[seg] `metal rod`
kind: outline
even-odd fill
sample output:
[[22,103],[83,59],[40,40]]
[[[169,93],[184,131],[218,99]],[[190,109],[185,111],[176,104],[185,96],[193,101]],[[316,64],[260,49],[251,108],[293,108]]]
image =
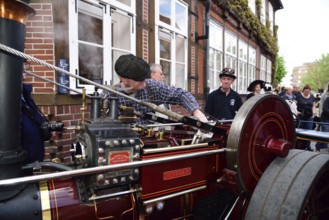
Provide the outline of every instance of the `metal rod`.
[[208,143],[203,143],[199,144],[188,145],[180,146],[174,146],[165,148],[151,149],[143,149],[143,153],[146,154],[158,153],[165,152],[177,151],[179,150],[192,149],[202,147],[207,147],[208,145]]
[[135,189],[132,188],[132,189],[124,191],[114,193],[98,196],[93,196],[88,199],[91,201],[97,200],[99,199],[110,198],[119,196],[128,194],[136,192],[140,192],[142,190],[141,188]]
[[183,123],[166,123],[160,124],[156,123],[158,124],[150,124],[141,126],[139,127],[149,128],[158,127],[173,126],[183,125]]
[[[27,71],[23,71],[29,75],[30,75],[34,77],[45,81],[56,85],[64,88],[74,92],[78,94],[82,94],[83,93],[77,90],[66,86],[51,80],[47,79],[46,77],[40,76],[32,72]],[[87,94],[86,93],[86,97],[90,98],[93,96],[91,96]]]
[[188,193],[199,191],[204,189],[207,187],[204,185],[202,186],[186,190],[171,194],[163,196],[148,200],[143,201],[143,205],[146,205],[158,202],[159,201],[160,201],[172,198],[182,195],[184,195]]
[[0,49],[13,54],[20,57],[27,59],[57,71],[56,73],[59,72],[65,73],[71,77],[78,79],[87,83],[98,87],[107,91],[109,91],[115,94],[133,101],[137,103],[147,107],[157,112],[163,113],[164,114],[174,119],[178,120],[182,120],[183,116],[179,114],[170,111],[166,109],[156,105],[155,104],[143,101],[122,93],[111,88],[94,82],[88,79],[82,77],[78,75],[73,74],[63,69],[36,58],[9,47],[5,45],[0,43]]
[[103,173],[115,170],[132,168],[149,165],[167,162],[178,160],[187,159],[197,157],[210,155],[215,154],[222,153],[226,151],[225,149],[217,149],[213,150],[201,152],[191,153],[180,155],[171,156],[153,159],[149,159],[144,161],[140,161],[111,165],[96,167],[81,169],[69,171],[64,171],[56,173],[52,173],[40,175],[23,177],[19,178],[14,178],[10,179],[0,180],[0,187],[3,186],[13,185],[23,183],[28,183],[41,181],[45,180],[49,180],[65,178],[71,178],[77,176],[90,175],[94,174]]
[[240,196],[238,196],[231,208],[228,213],[226,217],[225,216],[225,220],[229,219],[230,216],[237,203],[240,198]]
[[216,123],[231,123],[234,121],[232,119],[229,119],[225,120],[216,120]]

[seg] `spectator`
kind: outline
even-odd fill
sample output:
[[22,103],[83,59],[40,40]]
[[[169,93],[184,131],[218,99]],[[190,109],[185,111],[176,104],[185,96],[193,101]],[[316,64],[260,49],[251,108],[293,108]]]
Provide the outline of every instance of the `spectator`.
[[280,97],[285,100],[289,106],[292,112],[296,117],[297,115],[297,106],[295,102],[294,101],[296,97],[292,94],[293,88],[289,86],[285,87],[285,94]]
[[[21,144],[22,148],[27,151],[28,157],[26,161],[28,163],[36,161],[43,161],[44,157],[44,142],[43,138],[41,134],[41,124],[47,121],[35,103],[31,96],[32,88],[32,84],[28,84],[24,83],[26,76],[23,72],[23,80],[21,102]],[[24,62],[24,70],[28,69],[29,66],[28,62]]]
[[[151,64],[150,67],[151,74],[150,75],[151,79],[159,81],[164,82],[164,75],[162,70],[162,66],[159,64]],[[159,106],[169,110],[171,110],[171,108],[169,104],[167,103],[162,103],[164,104],[160,104]],[[157,112],[154,114],[162,118],[167,118],[169,117],[161,113]],[[170,130],[172,129],[168,126],[166,126],[165,128],[166,130]]]
[[[313,129],[313,114],[315,106],[315,99],[313,95],[311,93],[311,88],[309,85],[305,85],[303,89],[301,94],[297,95],[295,101],[297,105],[298,116],[300,120],[300,123],[299,128],[311,130]],[[306,150],[311,150],[310,143],[310,141],[304,141],[304,145]]]
[[297,97],[298,94],[300,94],[299,87],[297,84],[294,84],[293,87],[293,92],[292,92],[295,97]]
[[230,68],[224,68],[219,75],[221,86],[216,90],[210,93],[206,101],[205,112],[216,119],[232,119],[235,117],[236,113],[242,105],[242,101],[240,95],[230,87],[236,78],[234,69]]
[[247,100],[253,96],[260,94],[261,94],[261,90],[263,89],[263,86],[265,82],[262,80],[256,80],[252,82],[251,82],[247,89],[250,93],[248,94],[246,98]]
[[[162,70],[162,66],[159,64],[151,64],[150,67],[150,72],[151,70],[150,77],[151,79],[156,80],[162,82],[164,82],[164,75]],[[165,104],[161,104],[160,106],[170,110],[170,105],[167,103],[163,103]],[[164,116],[163,114],[159,113],[157,114]],[[166,116],[165,118],[167,118]]]
[[164,75],[162,70],[162,66],[159,64],[151,64],[150,67],[151,75],[150,73],[150,78],[156,80],[164,82]]
[[295,96],[292,92],[293,92],[293,88],[289,86],[286,86],[285,89],[285,93],[280,97],[283,98],[284,100],[288,100],[292,101],[295,100],[296,97]]
[[278,94],[280,97],[285,94],[285,88],[286,87],[282,86],[279,94]]
[[323,92],[320,98],[319,105],[319,114],[321,117],[322,111],[322,107],[324,102],[327,97],[329,97],[329,83],[328,81],[326,88]]
[[[115,64],[115,72],[119,75],[121,82],[115,86],[121,88],[126,88],[125,94],[132,96],[139,100],[150,102],[158,105],[165,103],[176,103],[187,109],[190,113],[201,121],[206,122],[208,118],[202,113],[196,100],[189,92],[183,89],[170,86],[162,82],[151,79],[147,79],[150,73],[150,65],[141,58],[130,54],[128,55],[123,55],[119,57]],[[123,106],[134,107],[135,111],[143,113],[151,112],[152,110],[124,97],[120,96],[119,99],[119,105]],[[146,123],[146,121],[141,121],[141,123]]]
[[[329,132],[329,84],[328,82],[326,90],[324,92],[321,96],[319,108],[319,113],[321,122],[324,123],[328,123],[326,124],[320,124],[321,130],[323,132]],[[327,148],[327,144],[323,143],[317,142],[315,146],[317,152],[320,152],[321,149]]]

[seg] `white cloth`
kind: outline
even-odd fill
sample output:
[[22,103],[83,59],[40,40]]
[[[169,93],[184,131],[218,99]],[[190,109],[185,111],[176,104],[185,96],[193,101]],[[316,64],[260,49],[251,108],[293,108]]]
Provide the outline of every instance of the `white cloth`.
[[295,102],[291,100],[285,100],[289,106],[291,110],[291,112],[297,115],[297,106]]

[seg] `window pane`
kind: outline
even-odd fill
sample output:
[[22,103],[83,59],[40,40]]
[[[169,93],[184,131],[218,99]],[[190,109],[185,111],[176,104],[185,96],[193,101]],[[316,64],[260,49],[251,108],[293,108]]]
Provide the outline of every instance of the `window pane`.
[[[78,39],[80,40],[89,42],[97,44],[103,44],[103,33],[102,28],[103,24],[102,20],[83,13],[79,12],[78,17],[78,23],[79,21],[78,30]],[[101,9],[99,9],[101,14],[102,13]]]
[[239,59],[247,62],[247,43],[243,42],[245,41],[239,40]]
[[160,31],[159,33],[160,41],[160,58],[166,59],[170,60],[171,58],[171,34]]
[[181,62],[185,62],[185,39],[181,37],[177,36],[176,39],[176,61]]
[[[101,48],[89,45],[81,44],[80,42],[79,47],[79,75],[95,82],[100,83],[102,84],[103,80],[103,49]],[[84,82],[80,82],[80,84],[87,84]]]
[[117,0],[117,1],[129,6],[131,6],[131,0]]
[[187,8],[182,6],[181,4],[176,3],[176,11],[175,16],[176,14],[176,20],[175,24],[176,28],[184,33],[186,33],[187,25]]
[[213,70],[215,67],[215,63],[214,61],[215,57],[214,59],[215,55],[215,50],[211,48],[209,50],[209,59],[208,57],[209,65],[209,69]]
[[222,64],[221,66],[222,56],[222,52],[218,51],[216,51],[216,69],[219,73],[222,69]]
[[222,28],[221,28],[217,25],[211,22],[210,25],[210,26],[209,42],[211,48],[212,47],[221,51],[222,51],[222,45],[223,39],[222,32]]
[[171,25],[171,13],[172,15],[171,8],[171,0],[161,0],[159,5],[160,19],[159,17],[160,21],[161,21],[169,25]]
[[210,91],[211,93],[214,89],[215,91],[216,86],[214,82],[215,82],[215,75],[216,75],[215,71],[211,70],[209,70],[209,76],[208,83]]
[[248,5],[250,9],[253,13],[254,14],[256,14],[256,0],[248,0]]
[[132,23],[131,20],[132,18],[126,14],[122,14],[115,11],[113,11],[112,14],[112,46],[116,48],[119,48],[125,50],[130,50],[131,48],[131,34],[132,26],[131,28]]
[[226,52],[234,56],[235,58],[237,54],[237,40],[236,36],[235,36],[231,34],[226,32],[225,35],[225,48]]
[[265,6],[266,1],[265,0],[261,0],[261,8],[262,6],[261,11],[260,19],[263,25],[265,25],[266,19],[265,21],[266,9],[266,4]]
[[249,62],[250,64],[254,64],[255,66],[256,62],[256,50],[250,46],[249,47]]
[[176,87],[185,88],[185,83],[186,85],[185,80],[184,69],[185,65],[176,63]]
[[164,81],[168,84],[170,84],[171,78],[171,74],[169,73],[171,73],[170,69],[171,71],[171,66],[170,62],[163,60],[161,60],[160,63],[161,64],[163,73],[165,77],[165,80]]
[[112,53],[112,71],[113,75],[112,82],[109,84],[113,85],[119,83],[120,81],[117,73],[115,72],[114,65],[118,58],[122,55],[127,54],[127,53],[121,51],[113,50]]

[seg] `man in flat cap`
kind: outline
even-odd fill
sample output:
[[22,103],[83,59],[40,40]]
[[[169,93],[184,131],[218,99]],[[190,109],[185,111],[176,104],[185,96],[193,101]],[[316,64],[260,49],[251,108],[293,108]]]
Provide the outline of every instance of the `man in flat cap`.
[[225,119],[233,119],[236,113],[242,105],[242,101],[240,95],[230,87],[236,78],[234,69],[230,68],[224,68],[219,75],[221,86],[216,90],[209,94],[207,99],[205,108],[205,112],[209,114],[212,118],[220,120]]
[[[125,94],[133,96],[137,99],[153,103],[159,105],[165,103],[174,103],[182,106],[201,121],[205,122],[208,120],[201,111],[196,99],[187,91],[181,88],[177,88],[169,85],[163,82],[150,79],[150,65],[141,58],[130,54],[126,55],[123,55],[119,57],[115,64],[115,72],[119,75],[121,82],[116,86],[126,89]],[[134,107],[135,111],[143,113],[151,112],[151,109],[150,109],[124,97],[119,97],[119,105],[123,106]]]

